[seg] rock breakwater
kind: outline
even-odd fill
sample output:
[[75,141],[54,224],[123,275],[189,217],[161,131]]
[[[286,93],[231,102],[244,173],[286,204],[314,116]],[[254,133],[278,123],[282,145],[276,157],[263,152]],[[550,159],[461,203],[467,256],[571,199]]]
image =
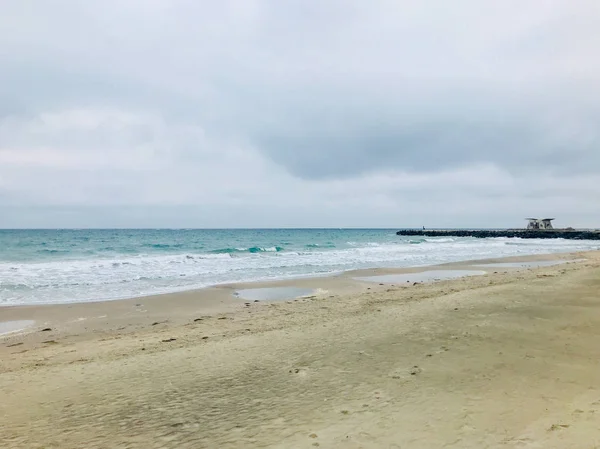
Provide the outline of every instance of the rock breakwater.
[[498,237],[533,239],[555,239],[559,238],[577,240],[600,240],[600,231],[594,230],[528,230],[516,229],[494,230],[479,229],[469,230],[432,230],[410,229],[398,230],[397,235],[402,236],[446,237],[452,236],[461,237],[491,238]]

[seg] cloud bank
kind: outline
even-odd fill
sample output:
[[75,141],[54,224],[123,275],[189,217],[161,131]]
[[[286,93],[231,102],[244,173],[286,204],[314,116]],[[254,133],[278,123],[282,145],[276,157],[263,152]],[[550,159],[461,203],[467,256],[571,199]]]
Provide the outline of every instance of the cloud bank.
[[468,0],[451,3],[376,0],[371,2],[328,0],[321,2],[258,0],[213,2],[174,0],[83,2],[68,0],[45,2],[7,0],[0,18],[0,199],[0,227],[290,227],[519,226],[524,216],[555,215],[559,226],[600,226],[600,61],[595,55],[600,42],[600,6],[594,1],[504,2],[494,5]]

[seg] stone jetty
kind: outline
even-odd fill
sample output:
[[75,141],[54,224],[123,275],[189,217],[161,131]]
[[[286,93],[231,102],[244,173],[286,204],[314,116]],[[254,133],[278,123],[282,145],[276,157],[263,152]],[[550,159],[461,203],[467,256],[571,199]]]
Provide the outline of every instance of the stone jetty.
[[532,239],[555,239],[560,238],[578,240],[600,240],[600,230],[579,230],[569,229],[535,230],[515,229],[493,230],[480,229],[466,230],[465,229],[455,230],[404,229],[397,232],[397,235],[402,236],[446,237],[468,237],[485,238],[502,237]]

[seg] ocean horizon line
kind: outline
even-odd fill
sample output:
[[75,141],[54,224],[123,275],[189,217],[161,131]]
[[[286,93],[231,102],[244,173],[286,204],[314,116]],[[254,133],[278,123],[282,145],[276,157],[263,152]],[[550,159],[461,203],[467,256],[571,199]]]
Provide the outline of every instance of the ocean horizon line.
[[[118,231],[122,230],[126,231],[137,230],[143,231],[162,230],[187,230],[210,231],[227,231],[232,230],[236,231],[279,230],[389,230],[412,229],[422,229],[424,226],[399,226],[397,227],[58,227],[54,228],[50,227],[40,227],[6,228],[0,227],[0,231],[91,231],[95,230],[104,231]],[[476,227],[471,226],[467,227],[424,227],[428,230],[472,230],[474,229],[481,230],[513,229],[512,228],[496,227]]]

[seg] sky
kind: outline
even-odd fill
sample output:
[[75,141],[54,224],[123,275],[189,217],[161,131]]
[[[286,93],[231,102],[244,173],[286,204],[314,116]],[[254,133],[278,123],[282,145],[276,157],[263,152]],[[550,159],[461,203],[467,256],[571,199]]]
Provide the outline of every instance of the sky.
[[556,217],[555,226],[600,227],[600,3],[596,0],[501,1],[363,0],[104,0],[98,3],[75,0],[2,0],[0,4],[0,228],[106,227],[486,227],[523,226],[525,217]]

